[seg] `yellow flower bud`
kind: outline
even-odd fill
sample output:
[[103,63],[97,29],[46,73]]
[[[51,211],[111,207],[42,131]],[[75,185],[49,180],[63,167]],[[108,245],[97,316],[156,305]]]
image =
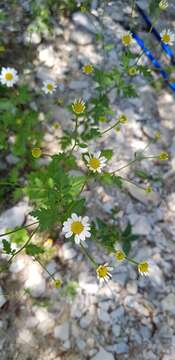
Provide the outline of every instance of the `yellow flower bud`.
[[33,148],[32,151],[32,156],[35,158],[39,158],[41,156],[42,152],[40,148],[36,147],[37,148]]
[[160,161],[161,160],[168,160],[169,158],[169,156],[167,152],[161,152],[158,157]]

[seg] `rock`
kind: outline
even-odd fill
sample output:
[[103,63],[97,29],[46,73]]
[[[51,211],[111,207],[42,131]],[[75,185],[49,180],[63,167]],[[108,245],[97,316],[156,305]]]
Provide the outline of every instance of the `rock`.
[[83,340],[79,338],[76,340],[76,344],[79,350],[83,351],[84,350],[86,346],[86,342]]
[[114,359],[113,355],[106,351],[102,348],[100,348],[98,352],[92,359],[93,360],[114,360]]
[[75,250],[73,248],[69,243],[64,243],[59,252],[59,256],[63,257],[64,260],[70,260],[74,258],[77,254]]
[[42,271],[40,265],[37,263],[30,263],[30,267],[28,273],[28,278],[25,282],[24,287],[30,290],[31,295],[36,298],[43,296],[45,292],[46,286],[46,282],[42,275]]
[[113,351],[117,353],[118,354],[128,353],[128,345],[124,342],[120,342],[120,343],[112,345],[111,347],[111,351]]
[[175,294],[171,293],[165,297],[162,301],[161,303],[163,310],[168,312],[172,314],[173,315],[175,315]]
[[31,331],[27,329],[23,328],[24,329],[20,329],[17,339],[17,343],[19,343],[21,345],[26,345],[26,344],[31,346],[35,346],[35,339]]
[[160,202],[160,195],[154,191],[153,191],[150,193],[146,193],[145,190],[140,188],[135,185],[128,182],[124,182],[124,186],[134,198],[146,205],[150,204],[148,203],[153,203],[154,206],[157,206]]
[[26,201],[22,201],[18,203],[18,204],[2,213],[0,217],[0,231],[1,233],[5,232],[7,228],[12,228],[12,229],[16,227],[21,226],[24,222],[26,214],[30,211],[30,207],[29,209],[28,204]]
[[29,45],[30,43],[36,45],[40,44],[41,40],[41,37],[39,33],[37,32],[25,32],[24,35],[24,40],[23,38],[24,44]]
[[39,321],[35,316],[29,316],[26,320],[25,324],[27,328],[35,328],[37,325]]
[[16,256],[16,258],[15,258],[10,266],[10,271],[13,273],[17,273],[21,271],[22,271],[22,270],[25,266],[25,262],[24,257],[23,257],[19,255],[20,256]]
[[128,293],[133,295],[137,293],[137,283],[135,281],[131,281],[127,283],[127,289]]
[[140,235],[149,235],[151,233],[152,229],[150,224],[148,218],[145,217],[147,216],[135,214],[132,214],[128,216],[131,223],[133,227],[132,229],[133,233]]
[[[41,333],[45,335],[51,333],[53,330],[55,323],[54,319],[54,315],[50,313],[44,308],[40,308],[36,307],[35,310],[35,319],[36,319],[38,324],[37,327]],[[31,326],[33,325],[32,322],[34,321],[30,320],[31,324]]]
[[7,300],[6,299],[3,293],[3,290],[0,286],[0,308],[5,304]]
[[112,331],[114,336],[117,337],[121,334],[120,333],[121,330],[119,325],[116,324],[112,326]]
[[111,317],[113,323],[122,321],[122,317],[124,316],[124,310],[123,306],[120,306],[120,307],[110,313],[110,317]]
[[6,156],[6,161],[11,165],[13,165],[18,164],[16,163],[20,160],[19,157],[17,157],[11,154],[10,154]]
[[84,329],[89,327],[89,326],[92,321],[92,317],[88,314],[86,315],[85,316],[81,318],[80,323],[80,327]]
[[110,323],[111,320],[110,317],[109,313],[100,309],[98,309],[98,319],[103,322],[106,323]]
[[77,44],[80,45],[84,46],[91,43],[92,41],[92,36],[88,33],[83,32],[79,30],[75,30],[71,32],[71,40]]
[[67,341],[69,338],[69,323],[70,322],[66,321],[60,325],[56,326],[54,329],[54,337],[63,341]]
[[93,33],[97,31],[94,26],[94,21],[92,22],[89,16],[87,15],[89,14],[84,14],[80,12],[75,12],[77,13],[74,13],[72,17],[74,24],[75,22],[76,27],[77,25],[82,27],[86,30]]
[[38,48],[38,56],[40,61],[44,63],[44,65],[48,66],[49,67],[53,67],[56,61],[57,54],[55,52],[52,45],[45,47],[43,47],[43,45]]

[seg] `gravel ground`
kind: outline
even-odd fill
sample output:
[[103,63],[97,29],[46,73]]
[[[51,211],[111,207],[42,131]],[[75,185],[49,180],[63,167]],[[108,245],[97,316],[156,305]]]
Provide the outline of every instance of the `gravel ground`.
[[[139,241],[133,243],[131,254],[139,260],[153,259],[156,265],[154,273],[148,278],[138,278],[135,268],[130,264],[124,263],[116,268],[110,285],[102,288],[98,286],[94,271],[77,249],[67,244],[57,247],[58,254],[47,264],[49,271],[60,274],[65,281],[71,280],[78,282],[77,294],[72,301],[60,297],[58,290],[53,288],[48,280],[47,273],[27,255],[19,255],[14,261],[8,274],[1,275],[0,300],[0,346],[1,360],[114,360],[128,359],[143,360],[175,360],[175,281],[174,274],[175,262],[174,258],[175,224],[175,191],[174,187],[175,171],[175,134],[173,117],[175,106],[173,94],[166,88],[158,92],[152,88],[141,77],[135,77],[139,90],[139,98],[120,100],[112,90],[110,95],[113,108],[117,115],[124,111],[129,119],[128,125],[118,134],[111,132],[96,144],[99,149],[103,147],[113,148],[114,155],[110,164],[112,170],[121,165],[131,158],[131,154],[143,148],[156,131],[160,131],[162,135],[162,142],[151,147],[147,154],[164,150],[170,153],[170,161],[155,166],[150,162],[142,162],[142,168],[154,175],[160,171],[163,175],[163,187],[160,194],[156,187],[154,195],[148,195],[129,184],[123,192],[100,187],[92,188],[85,191],[88,202],[89,213],[91,218],[96,214],[103,218],[108,218],[110,210],[115,204],[120,210],[117,215],[117,220],[123,227],[129,220],[133,226],[133,232],[140,235]],[[76,97],[82,96],[85,100],[89,98],[93,89],[91,81],[81,73],[82,64],[89,62],[95,65],[101,64],[104,60],[94,36],[95,30],[90,16],[78,12],[70,19],[55,20],[54,35],[45,34],[43,38],[37,33],[32,35],[29,55],[26,62],[28,38],[26,31],[27,19],[23,18],[23,11],[29,2],[19,1],[15,20],[12,15],[4,25],[5,40],[9,45],[13,39],[13,46],[5,56],[12,54],[14,46],[14,57],[9,60],[14,65],[15,59],[19,65],[26,70],[32,61],[33,75],[25,75],[31,80],[31,86],[40,88],[42,80],[49,78],[56,79],[62,84],[60,94],[68,103]],[[122,31],[128,27],[130,9],[126,1],[106,1],[105,18],[105,36],[109,41],[119,39]],[[30,210],[27,198],[0,215],[0,234],[6,228],[23,224],[25,217]],[[47,110],[52,111],[52,122],[59,120],[63,127],[70,126],[69,113],[59,105],[47,104],[40,98],[40,107],[43,113]],[[61,130],[53,130],[52,125],[47,125],[45,136],[45,148],[52,153],[58,151],[57,137]],[[105,65],[108,69],[118,62],[119,44],[105,57]],[[171,7],[162,23],[174,26]],[[107,257],[91,245],[91,250],[97,253],[97,261],[107,260]],[[5,5],[10,15],[13,10],[7,2]],[[132,173],[130,169],[125,172],[132,179]],[[25,287],[30,289],[30,294],[24,292]],[[139,2],[144,6],[147,2],[143,0]],[[98,1],[92,1],[94,9]],[[24,51],[20,53],[23,45]]]

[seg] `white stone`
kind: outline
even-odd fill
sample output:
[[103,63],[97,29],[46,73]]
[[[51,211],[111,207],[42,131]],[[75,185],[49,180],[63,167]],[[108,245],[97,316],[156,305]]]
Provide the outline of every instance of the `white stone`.
[[173,315],[175,315],[175,294],[171,293],[165,297],[162,301],[161,303],[163,310],[169,312]]
[[[22,201],[18,203],[18,204],[2,213],[0,217],[0,233],[1,233],[5,232],[7,228],[14,228],[22,225],[25,219],[25,217],[30,210],[30,209],[27,202],[26,201]],[[5,235],[4,238],[6,238]]]
[[75,24],[81,26],[87,30],[91,32],[96,32],[95,27],[94,29],[93,23],[90,19],[87,14],[84,14],[80,12],[75,12],[77,13],[74,13],[72,17]]
[[31,263],[28,272],[28,277],[26,281],[25,282],[24,287],[30,290],[32,296],[37,298],[43,296],[45,292],[46,288],[46,282],[42,275],[41,268],[39,264],[37,263]]
[[110,323],[110,318],[109,313],[100,309],[98,309],[98,316],[99,320],[100,320],[105,323]]
[[131,214],[130,216],[129,214],[129,219],[133,227],[132,229],[133,233],[140,235],[149,235],[151,233],[152,229],[150,224],[146,216],[137,214]]
[[35,344],[35,339],[31,331],[27,329],[23,328],[24,329],[20,329],[18,334],[17,341],[18,343],[22,345],[26,345],[26,344],[34,346]]
[[41,37],[39,33],[37,32],[25,32],[24,35],[24,42],[25,44],[29,44],[31,43],[36,45],[40,43],[41,41]]
[[115,324],[112,328],[113,335],[117,337],[121,334],[120,333],[121,330],[119,325]]
[[16,257],[10,266],[10,271],[13,273],[17,273],[21,271],[25,266],[25,262],[24,258],[20,256],[16,256]]
[[148,203],[153,203],[155,206],[159,204],[160,202],[160,195],[154,191],[153,193],[153,191],[150,193],[146,193],[146,191],[145,190],[140,188],[135,185],[128,182],[124,182],[124,186],[127,188],[131,195],[139,201],[145,204],[146,205],[150,204]]
[[67,341],[69,338],[69,323],[70,322],[66,321],[60,325],[56,326],[54,329],[54,337],[63,341]]
[[108,352],[107,352],[102,348],[100,348],[98,352],[92,359],[93,360],[114,360],[114,359],[113,355]]
[[71,40],[79,45],[85,46],[86,45],[91,43],[92,41],[92,36],[90,34],[83,32],[79,30],[75,30],[71,32]]
[[3,293],[3,291],[1,287],[0,288],[0,308],[5,304],[7,300],[6,299]]
[[43,46],[38,49],[39,53],[39,60],[45,64],[46,66],[51,67],[55,64],[56,60],[56,56],[57,56],[55,53],[52,45],[51,45],[47,47],[42,48],[44,47]]
[[76,255],[77,254],[76,252],[70,244],[66,243],[61,247],[60,252],[64,259],[65,260],[69,260],[73,259]]
[[87,328],[88,328],[88,327],[92,321],[92,317],[88,314],[86,315],[85,316],[81,318],[80,323],[80,327],[84,329]]

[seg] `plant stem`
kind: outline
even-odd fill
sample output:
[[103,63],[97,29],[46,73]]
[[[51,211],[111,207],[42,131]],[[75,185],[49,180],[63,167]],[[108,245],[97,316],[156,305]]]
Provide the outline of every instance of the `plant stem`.
[[36,232],[38,230],[39,226],[31,233],[31,234],[28,239],[21,248],[14,253],[10,258],[8,261],[8,263],[12,263],[11,262],[15,256],[19,254],[22,250],[26,248],[26,247],[29,243],[31,240],[33,236]]
[[139,264],[139,262],[138,262],[133,259],[126,257],[126,258],[130,263],[134,263],[133,264],[138,266]]
[[57,281],[56,280],[53,274],[52,275],[49,271],[43,264],[40,260],[40,259],[34,256],[35,261],[37,261],[44,270],[45,271],[47,272],[50,277],[50,279],[51,277],[53,281]]
[[120,124],[120,120],[119,119],[116,123],[102,132],[101,131],[101,135],[105,134],[106,133],[117,126],[118,125]]
[[37,222],[34,222],[28,225],[23,226],[11,231],[6,233],[0,234],[0,238],[1,237],[8,235],[9,235],[16,232],[21,230],[25,228],[27,228],[33,225],[38,224],[39,221],[35,221]]
[[83,251],[85,255],[91,262],[96,269],[98,266],[97,262],[94,260],[86,249],[82,244],[81,242],[80,244],[81,248]]

